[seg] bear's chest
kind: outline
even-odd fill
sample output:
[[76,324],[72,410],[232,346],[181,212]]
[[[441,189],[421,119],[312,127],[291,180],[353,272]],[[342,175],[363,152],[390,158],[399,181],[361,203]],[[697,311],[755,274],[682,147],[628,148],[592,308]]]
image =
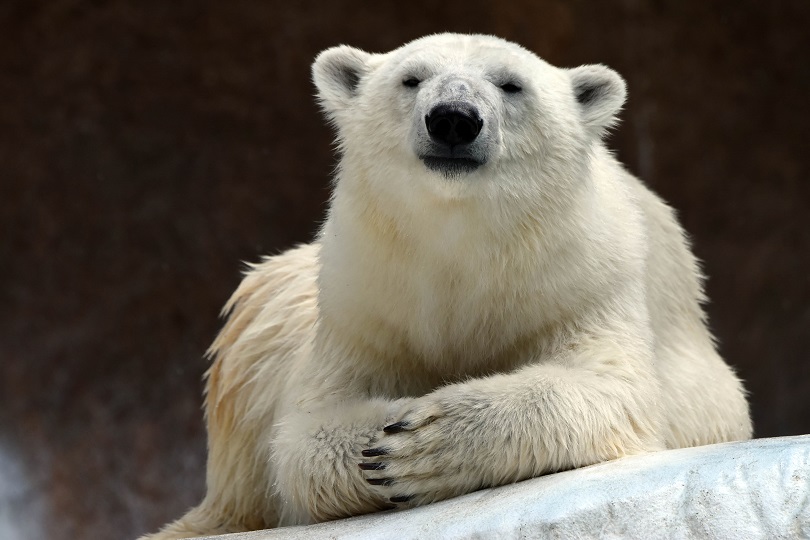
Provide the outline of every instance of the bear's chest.
[[529,350],[541,347],[546,335],[547,317],[537,291],[529,282],[531,278],[505,268],[481,263],[475,269],[454,264],[438,264],[407,268],[401,266],[398,271],[407,273],[384,287],[389,295],[374,295],[365,312],[383,321],[395,337],[388,342],[404,344],[400,352],[421,358],[424,364],[445,366],[444,372],[457,370],[460,377],[475,376],[478,368],[490,371],[511,369],[527,361]]

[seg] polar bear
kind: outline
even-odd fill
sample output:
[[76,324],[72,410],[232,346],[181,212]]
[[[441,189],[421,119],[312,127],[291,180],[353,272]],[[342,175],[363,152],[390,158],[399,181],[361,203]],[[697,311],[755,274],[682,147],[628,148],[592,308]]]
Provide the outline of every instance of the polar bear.
[[398,507],[420,505],[493,486],[644,452],[751,438],[752,427],[742,383],[717,353],[700,304],[704,299],[699,268],[671,208],[619,164],[602,142],[625,101],[625,82],[613,71],[599,64],[560,70],[515,44],[491,36],[442,34],[419,39],[386,54],[371,54],[343,45],[319,54],[312,70],[322,108],[335,127],[341,157],[327,218],[316,241],[269,258],[252,267],[225,308],[229,319],[209,351],[215,360],[208,373],[206,407],[209,436],[207,495],[201,504],[155,537],[172,538],[311,523]]

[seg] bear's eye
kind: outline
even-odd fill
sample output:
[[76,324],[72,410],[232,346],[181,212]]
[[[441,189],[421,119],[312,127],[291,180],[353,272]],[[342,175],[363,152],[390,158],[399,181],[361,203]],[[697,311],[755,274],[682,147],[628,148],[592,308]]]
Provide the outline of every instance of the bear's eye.
[[522,91],[522,88],[518,85],[514,83],[505,83],[500,86],[501,89],[505,92],[510,94],[517,93]]
[[402,84],[406,87],[413,88],[418,87],[421,81],[418,79],[414,77],[409,77],[404,80]]

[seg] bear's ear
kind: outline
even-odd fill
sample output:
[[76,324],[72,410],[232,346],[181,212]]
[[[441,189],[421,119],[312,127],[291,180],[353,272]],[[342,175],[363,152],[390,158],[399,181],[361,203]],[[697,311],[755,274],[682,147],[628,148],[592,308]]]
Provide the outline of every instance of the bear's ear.
[[617,122],[617,116],[626,100],[626,85],[623,79],[614,71],[602,65],[585,65],[569,70],[574,96],[579,106],[584,124],[599,138]]
[[334,113],[347,107],[356,95],[360,81],[370,70],[371,54],[348,46],[337,46],[321,52],[313,63],[312,70],[313,79],[318,92],[321,104],[327,113]]

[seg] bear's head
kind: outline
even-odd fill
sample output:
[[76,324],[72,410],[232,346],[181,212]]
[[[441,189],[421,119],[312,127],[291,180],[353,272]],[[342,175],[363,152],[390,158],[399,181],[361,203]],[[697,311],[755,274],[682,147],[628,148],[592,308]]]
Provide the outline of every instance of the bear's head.
[[564,70],[550,65],[520,46],[492,36],[442,34],[421,38],[387,54],[371,54],[343,45],[323,51],[313,64],[313,75],[322,108],[337,130],[338,143],[342,154],[340,179],[361,176],[371,182],[384,183],[386,191],[397,185],[407,190],[417,185],[458,196],[474,191],[518,193],[548,188],[548,184],[576,183],[588,170],[588,156],[609,127],[613,125],[626,97],[625,83],[617,73],[599,64]]

